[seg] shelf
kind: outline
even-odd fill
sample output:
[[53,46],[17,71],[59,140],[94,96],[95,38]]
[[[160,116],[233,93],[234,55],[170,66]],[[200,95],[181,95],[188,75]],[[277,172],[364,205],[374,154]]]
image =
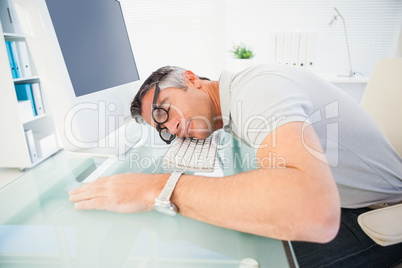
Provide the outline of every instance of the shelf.
[[21,34],[9,33],[3,33],[4,38],[8,40],[9,39],[25,39],[25,36]]
[[[31,166],[27,167],[27,168],[31,168],[37,165],[45,160],[51,156],[55,154],[61,150],[61,148],[58,148],[56,149],[49,154],[44,156],[39,157],[36,161],[31,164]],[[21,169],[25,169],[25,168],[21,168]]]
[[16,83],[23,83],[28,82],[35,81],[39,80],[39,76],[34,76],[30,77],[26,77],[13,79],[13,82]]
[[[44,103],[44,97],[40,82],[40,72],[37,71],[33,55],[31,50],[34,44],[29,43],[23,32],[29,32],[29,24],[27,17],[32,11],[30,7],[31,1],[26,2],[15,5],[19,1],[13,0],[2,1],[9,9],[9,14],[2,12],[0,15],[6,14],[6,19],[13,18],[7,26],[0,25],[0,30],[3,41],[0,45],[0,73],[3,75],[0,80],[0,122],[7,124],[7,129],[0,140],[0,152],[13,152],[12,154],[6,153],[0,154],[0,167],[15,168],[23,169],[32,167],[40,163],[48,157],[56,152],[57,138],[52,117],[49,113],[44,113],[45,108]],[[34,157],[35,161],[32,163],[30,154],[30,150],[36,150],[35,137],[41,145],[44,141],[45,137],[54,136],[54,138],[48,138],[56,141],[55,146],[44,147],[44,150],[37,150],[36,154],[46,153],[39,158]],[[20,68],[20,78],[13,79],[13,75],[10,66],[10,60],[15,61]],[[40,114],[35,117],[30,109],[32,105],[33,100]],[[18,101],[20,99],[28,102],[21,106]],[[23,88],[22,84],[31,84],[30,92],[27,86]],[[14,42],[11,48],[4,41]],[[29,142],[27,139],[27,135],[25,131],[29,131]],[[18,95],[16,91],[16,87],[20,86]],[[2,2],[2,7],[6,6]],[[46,53],[42,56],[47,57]]]
[[43,115],[38,115],[34,117],[29,120],[22,122],[23,125],[33,122],[42,118],[46,117],[46,114],[41,114]]
[[342,76],[335,74],[323,74],[317,73],[318,76],[331,83],[340,84],[352,84],[357,83],[355,84],[367,83],[369,79],[369,77],[358,75],[356,75],[352,77],[348,77]]

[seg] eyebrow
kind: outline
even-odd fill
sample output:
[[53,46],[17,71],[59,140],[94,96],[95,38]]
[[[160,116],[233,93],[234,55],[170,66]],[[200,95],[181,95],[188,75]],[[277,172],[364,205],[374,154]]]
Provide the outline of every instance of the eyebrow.
[[165,97],[159,104],[156,104],[158,108],[161,108],[162,105],[165,104],[168,98],[169,97]]

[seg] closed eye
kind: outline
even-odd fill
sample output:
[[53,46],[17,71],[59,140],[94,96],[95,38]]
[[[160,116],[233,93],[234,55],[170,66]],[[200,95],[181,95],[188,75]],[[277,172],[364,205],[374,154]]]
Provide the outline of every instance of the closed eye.
[[162,116],[163,109],[162,111],[161,107],[158,107],[157,112],[156,116],[157,114],[157,118],[161,118]]
[[163,108],[163,105],[164,107],[166,103],[168,98],[167,97],[163,99],[157,107],[158,108]]

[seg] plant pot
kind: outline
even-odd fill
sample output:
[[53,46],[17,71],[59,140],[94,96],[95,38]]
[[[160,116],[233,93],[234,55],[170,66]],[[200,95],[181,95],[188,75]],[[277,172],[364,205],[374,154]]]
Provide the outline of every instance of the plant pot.
[[254,61],[252,60],[254,59],[235,59],[234,62],[234,69],[239,72],[247,68],[252,66]]

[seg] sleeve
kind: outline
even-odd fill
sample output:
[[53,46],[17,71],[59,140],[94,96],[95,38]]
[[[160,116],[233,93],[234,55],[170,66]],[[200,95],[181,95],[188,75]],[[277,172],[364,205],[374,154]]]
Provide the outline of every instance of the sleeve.
[[264,139],[275,129],[287,123],[299,121],[309,123],[308,115],[312,114],[313,106],[309,97],[299,85],[287,77],[276,75],[264,75],[247,81],[240,84],[233,88],[231,100],[232,131],[256,151]]

